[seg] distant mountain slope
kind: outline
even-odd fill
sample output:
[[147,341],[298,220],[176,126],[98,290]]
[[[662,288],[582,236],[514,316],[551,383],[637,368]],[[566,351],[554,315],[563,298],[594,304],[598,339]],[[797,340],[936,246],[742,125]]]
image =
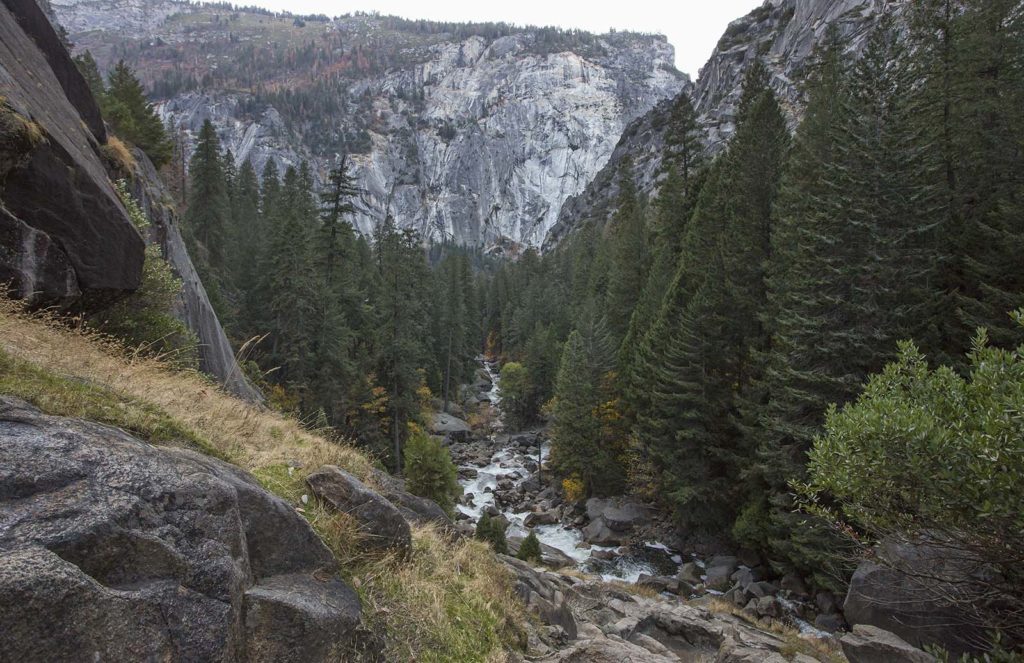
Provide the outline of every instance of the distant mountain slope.
[[[730,24],[700,74],[691,94],[700,122],[707,132],[707,149],[714,154],[723,149],[735,129],[734,118],[745,72],[756,59],[762,59],[772,74],[771,83],[793,128],[799,117],[802,106],[799,88],[809,58],[830,24],[836,24],[852,52],[859,52],[868,34],[881,15],[898,11],[907,0],[766,0],[762,6]],[[549,249],[585,220],[593,218],[603,222],[608,216],[618,191],[616,175],[623,158],[630,156],[640,191],[650,195],[656,192],[664,140],[665,120],[671,105],[663,103],[627,127],[608,162],[584,192],[566,202],[545,243]]]
[[689,83],[673,66],[673,49],[662,37],[619,32],[604,35],[493,24],[446,24],[364,15],[336,19],[281,17],[257,10],[183,4],[162,0],[56,0],[52,8],[79,50],[90,49],[104,68],[121,56],[131,63],[163,102],[162,115],[190,141],[206,118],[213,120],[223,141],[240,161],[249,157],[259,170],[268,159],[282,167],[310,157],[321,176],[340,153],[351,153],[361,186],[367,191],[355,223],[366,233],[390,213],[400,225],[419,229],[425,236],[476,245],[494,245],[503,240],[540,246],[566,198],[582,191],[608,159],[624,127]]

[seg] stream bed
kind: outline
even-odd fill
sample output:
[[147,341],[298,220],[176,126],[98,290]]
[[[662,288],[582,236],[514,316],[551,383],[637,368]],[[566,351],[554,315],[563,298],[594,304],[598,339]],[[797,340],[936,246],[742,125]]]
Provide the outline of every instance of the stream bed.
[[[559,551],[575,562],[576,569],[600,575],[606,580],[619,580],[635,583],[642,574],[674,576],[683,561],[679,554],[662,544],[655,542],[630,547],[625,551],[618,547],[595,546],[585,542],[580,528],[562,523],[536,525],[532,528],[540,542]],[[472,504],[459,504],[458,509],[475,523],[489,505],[493,505],[509,521],[506,537],[525,537],[530,530],[524,522],[530,510],[498,508],[493,493],[504,479],[511,482],[514,487],[535,477],[538,459],[536,454],[528,455],[508,436],[509,443],[495,450],[487,465],[466,464],[459,467],[475,470],[475,476],[460,480],[464,493],[473,495]],[[487,396],[497,415],[490,440],[495,444],[502,429],[500,380],[493,364],[483,361],[483,366],[492,384]],[[550,452],[549,444],[542,441],[540,449],[540,466],[543,471]]]

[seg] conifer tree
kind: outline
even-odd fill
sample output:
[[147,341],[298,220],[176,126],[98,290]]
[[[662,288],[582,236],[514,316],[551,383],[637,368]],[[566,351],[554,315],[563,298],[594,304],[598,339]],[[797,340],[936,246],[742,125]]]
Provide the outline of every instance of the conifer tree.
[[82,54],[73,58],[76,66],[85,79],[97,104],[102,104],[106,91],[106,86],[103,78],[97,63],[89,50]]
[[173,150],[173,146],[166,136],[163,124],[150,103],[147,101],[143,87],[131,67],[121,60],[115,66],[108,76],[108,84],[106,92],[102,95],[101,106],[105,118],[113,126],[115,133],[136,145],[145,152],[157,167],[170,160]]
[[187,232],[200,249],[197,253],[213,273],[218,275],[223,273],[225,241],[231,211],[219,140],[211,122],[207,119],[201,128],[195,150],[190,161],[190,204],[186,212],[184,221]]
[[627,334],[630,316],[643,288],[649,266],[647,239],[644,216],[638,202],[632,167],[628,161],[619,170],[620,191],[616,211],[611,222],[608,243],[610,256],[606,303],[606,311],[609,329],[616,344],[620,343]]

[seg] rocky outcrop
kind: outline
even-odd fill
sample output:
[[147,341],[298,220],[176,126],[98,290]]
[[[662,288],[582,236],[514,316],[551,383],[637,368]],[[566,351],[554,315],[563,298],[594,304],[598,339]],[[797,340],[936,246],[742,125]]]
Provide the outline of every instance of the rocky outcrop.
[[9,282],[14,294],[36,305],[65,305],[76,301],[86,308],[98,307],[139,287],[143,258],[143,243],[109,182],[98,152],[106,137],[99,113],[84,81],[39,6],[31,0],[5,0],[0,9],[0,85],[4,93],[0,109],[0,199],[0,281]]
[[[162,113],[191,143],[204,120],[212,120],[222,141],[240,162],[250,157],[258,171],[270,159],[280,168],[309,156],[321,176],[342,146],[326,148],[333,134],[344,135],[358,184],[365,192],[353,221],[366,234],[391,214],[399,225],[417,229],[426,237],[515,251],[525,245],[540,245],[567,197],[581,192],[607,160],[625,126],[660,101],[674,96],[687,81],[673,66],[674,50],[662,37],[621,32],[598,35],[577,35],[552,44],[550,31],[465,25],[404,27],[387,18],[362,15],[308,23],[301,43],[341,34],[341,49],[323,51],[316,64],[324,78],[339,77],[319,118],[295,117],[292,108],[236,91],[256,82],[181,92],[163,101]],[[107,67],[110,41],[136,40],[147,48],[127,49],[127,56],[145,78],[155,79],[166,70],[166,61],[150,56],[154,40],[180,60],[197,38],[203,40],[203,60],[231,57],[242,44],[265,47],[266,34],[239,21],[214,19],[217,9],[181,4],[178,11],[200,14],[191,21],[172,20],[166,0],[96,0],[86,3],[57,0],[54,10],[80,48],[89,48]],[[299,89],[316,84],[308,68],[261,74],[276,87],[300,81]],[[373,69],[374,60],[395,59],[394,65]],[[291,19],[280,19],[282,32],[294,30]],[[359,59],[350,55],[356,43],[363,49]],[[153,7],[150,16],[140,16],[140,7]]]
[[189,255],[179,228],[178,219],[166,188],[148,157],[140,150],[134,149],[135,170],[132,175],[130,186],[133,194],[150,221],[150,231],[145,240],[159,245],[163,256],[183,283],[174,312],[196,336],[199,342],[200,370],[216,378],[231,394],[252,403],[263,402],[263,396],[246,378],[237,361],[234,352]]
[[851,634],[844,635],[841,639],[842,651],[850,663],[935,663],[935,657],[911,645],[894,634],[879,628],[867,625],[855,625]]
[[[700,125],[706,133],[706,149],[712,155],[722,151],[735,130],[736,111],[746,70],[757,60],[763,61],[771,74],[771,84],[789,121],[790,127],[795,128],[802,110],[800,87],[808,61],[815,47],[825,37],[827,25],[837,25],[851,55],[861,52],[867,37],[881,15],[900,11],[906,0],[765,0],[763,5],[729,25],[693,86],[683,90],[691,94]],[[623,163],[629,159],[638,191],[655,197],[662,177],[661,164],[668,118],[673,102],[661,102],[646,115],[635,120],[625,128],[607,163],[584,191],[567,199],[543,246],[549,250],[587,220],[603,225],[613,212]]]
[[229,464],[185,450],[156,448],[120,430],[79,420],[47,416],[18,400],[0,397],[0,624],[0,649],[5,660],[153,660],[302,661],[365,655],[359,599],[352,589],[334,576],[336,561],[309,525],[287,503],[263,490],[251,476]]
[[430,434],[436,436],[444,438],[448,442],[464,442],[468,440],[472,432],[472,430],[468,423],[450,414],[442,412],[436,412],[431,415],[428,430]]
[[[584,580],[576,576],[535,569],[523,562],[506,556],[498,556],[516,577],[518,593],[538,617],[542,625],[530,638],[530,659],[549,663],[571,661],[716,661],[720,663],[782,663],[790,659],[792,645],[774,634],[762,631],[734,615],[713,613],[695,602],[687,603],[661,596],[650,598],[635,595],[594,579]],[[797,654],[792,660],[802,663],[812,660]]]
[[369,550],[382,551],[395,551],[404,556],[411,547],[411,531],[408,523],[396,506],[378,493],[372,490],[355,477],[337,466],[324,466],[308,476],[306,481],[314,495],[338,511],[352,516],[357,521],[362,537],[360,545]]

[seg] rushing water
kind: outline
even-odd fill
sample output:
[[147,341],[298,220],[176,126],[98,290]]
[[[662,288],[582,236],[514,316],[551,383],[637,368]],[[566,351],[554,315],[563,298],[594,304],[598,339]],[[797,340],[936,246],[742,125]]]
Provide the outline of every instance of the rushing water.
[[[630,549],[628,553],[615,556],[612,560],[603,560],[592,557],[592,552],[618,549],[593,546],[584,542],[580,529],[559,524],[534,526],[533,531],[542,543],[557,549],[575,561],[579,569],[599,574],[606,580],[614,579],[636,582],[641,574],[674,574],[683,560],[661,543],[650,543]],[[494,492],[500,479],[510,479],[516,486],[532,476],[525,464],[538,460],[521,452],[516,445],[497,450],[485,467],[469,466],[478,472],[474,478],[460,481],[465,493],[473,495],[473,506],[459,505],[459,510],[475,522],[482,514],[485,507],[494,503]],[[492,383],[488,396],[497,413],[495,431],[502,428],[499,377],[490,363],[484,362],[484,367]],[[527,512],[516,513],[510,510],[500,511],[509,521],[508,536],[526,536],[529,530],[523,525]],[[550,450],[546,444],[541,447],[541,464],[546,463]]]

